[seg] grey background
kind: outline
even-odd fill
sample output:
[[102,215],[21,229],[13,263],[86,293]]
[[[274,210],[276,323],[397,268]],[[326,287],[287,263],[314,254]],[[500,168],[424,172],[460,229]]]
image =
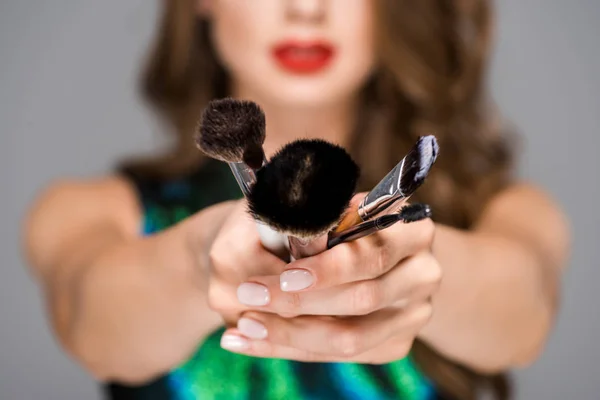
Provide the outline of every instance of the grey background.
[[[138,102],[134,86],[138,65],[154,27],[157,3],[146,0],[55,0],[51,1],[3,0],[0,4],[0,230],[0,398],[8,400],[52,399],[98,399],[97,386],[56,345],[46,325],[42,301],[20,257],[18,227],[25,208],[40,187],[50,180],[66,175],[84,176],[106,172],[120,156],[155,149],[161,138],[152,118]],[[600,162],[598,158],[600,115],[600,48],[597,43],[600,33],[600,2],[593,0],[555,1],[543,0],[498,0],[498,39],[492,72],[492,85],[498,104],[523,133],[526,146],[520,171],[524,177],[540,183],[562,203],[572,220],[574,239],[572,262],[565,280],[561,315],[544,354],[533,367],[517,372],[518,399],[598,399],[600,395],[600,346],[596,343],[600,335],[596,289],[600,278],[599,259]]]

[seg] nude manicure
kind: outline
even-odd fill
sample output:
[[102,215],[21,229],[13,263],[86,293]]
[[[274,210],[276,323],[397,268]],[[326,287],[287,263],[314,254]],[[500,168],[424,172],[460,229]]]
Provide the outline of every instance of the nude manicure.
[[250,347],[248,341],[242,337],[235,335],[230,334],[226,334],[222,336],[220,343],[221,347],[227,350],[234,351],[240,351],[248,349]]
[[237,292],[237,296],[239,301],[243,304],[250,306],[263,306],[268,304],[270,300],[270,295],[268,289],[264,286],[259,284],[253,283],[243,283],[238,287]]
[[261,340],[267,338],[267,330],[263,324],[255,320],[248,318],[241,318],[238,322],[237,329],[245,336],[252,339],[256,339]]
[[296,291],[305,289],[311,286],[314,282],[314,278],[312,274],[307,270],[295,269],[291,269],[282,273],[280,277],[280,287],[282,291]]

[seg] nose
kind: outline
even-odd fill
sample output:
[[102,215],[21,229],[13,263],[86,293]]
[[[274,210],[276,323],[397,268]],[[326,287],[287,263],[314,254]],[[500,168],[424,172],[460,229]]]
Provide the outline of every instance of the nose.
[[321,22],[325,19],[326,11],[326,0],[286,0],[286,13],[288,18],[292,20],[316,23]]

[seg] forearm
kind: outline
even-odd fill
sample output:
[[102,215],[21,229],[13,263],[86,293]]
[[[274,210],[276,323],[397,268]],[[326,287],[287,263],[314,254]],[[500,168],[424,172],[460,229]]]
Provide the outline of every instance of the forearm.
[[166,234],[159,238],[135,239],[131,242],[109,241],[99,250],[71,262],[71,272],[55,280],[49,288],[52,299],[50,304],[62,330],[63,342],[73,355],[92,373],[99,379],[112,379],[134,382],[144,381],[173,367],[191,353],[204,338],[221,323],[220,317],[208,309],[204,287],[205,281],[200,269],[194,269],[192,260],[177,259],[188,257],[189,251],[184,250],[185,243],[173,234]]
[[556,282],[550,270],[531,248],[511,238],[497,234],[478,232],[467,233],[440,225],[437,232],[433,250],[443,269],[444,277],[438,292],[433,298],[434,314],[430,322],[422,332],[422,338],[445,355],[482,371],[494,371],[529,362],[535,356],[542,346],[553,320],[556,291]]
[[90,182],[58,182],[45,189],[32,205],[23,223],[23,251],[29,267],[43,290],[47,308],[55,335],[64,347],[97,378],[134,382],[148,379],[171,368],[191,355],[206,335],[220,324],[220,317],[209,310],[206,296],[207,250],[231,208],[232,203],[222,203],[208,208],[153,236],[140,238],[138,232],[142,215],[137,195],[128,182],[118,178],[108,177]]

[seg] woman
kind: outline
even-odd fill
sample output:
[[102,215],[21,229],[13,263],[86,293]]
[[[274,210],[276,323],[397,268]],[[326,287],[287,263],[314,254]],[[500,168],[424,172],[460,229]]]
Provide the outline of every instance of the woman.
[[[39,197],[26,222],[27,253],[45,293],[54,330],[64,348],[100,381],[107,382],[112,399],[280,398],[383,399],[475,398],[480,389],[490,386],[498,399],[509,396],[502,372],[534,361],[542,349],[555,317],[561,275],[568,252],[568,227],[557,205],[537,188],[512,180],[512,146],[487,101],[484,84],[491,39],[492,19],[489,1],[311,0],[267,1],[191,0],[166,2],[161,28],[144,76],[144,96],[172,126],[177,141],[172,151],[160,159],[131,162],[113,176],[87,181],[67,181],[54,184]],[[376,235],[287,265],[260,246],[258,235],[226,165],[202,158],[191,140],[196,122],[207,101],[229,95],[258,102],[267,115],[266,154],[271,155],[285,143],[298,137],[320,137],[345,146],[362,166],[361,191],[369,190],[400,159],[420,135],[436,134],[442,151],[426,183],[413,198],[431,204],[435,219],[407,225],[399,224]]]

